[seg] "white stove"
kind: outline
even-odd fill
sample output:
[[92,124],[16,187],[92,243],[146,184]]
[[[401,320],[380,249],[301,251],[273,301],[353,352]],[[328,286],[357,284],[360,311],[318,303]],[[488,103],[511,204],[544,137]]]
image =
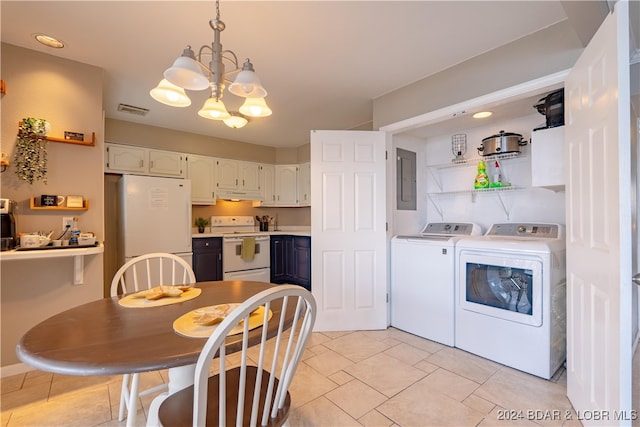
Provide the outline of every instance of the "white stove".
[[270,237],[268,233],[256,231],[254,216],[211,216],[211,233],[223,233],[223,280],[244,280],[270,282]]

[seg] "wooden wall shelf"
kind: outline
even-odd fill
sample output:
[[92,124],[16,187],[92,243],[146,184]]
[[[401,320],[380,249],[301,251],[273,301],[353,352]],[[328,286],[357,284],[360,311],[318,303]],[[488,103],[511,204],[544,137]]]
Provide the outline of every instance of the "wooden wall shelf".
[[50,136],[45,137],[46,140],[52,142],[64,143],[81,145],[88,146],[95,146],[95,132],[91,132],[91,140],[81,141],[61,138],[49,137]]
[[89,208],[89,200],[83,200],[83,207],[73,208],[75,207],[57,206],[36,206],[35,202],[36,198],[31,196],[30,201],[30,209],[33,210],[59,211],[87,211]]
[[[95,132],[91,132],[91,140],[82,140],[84,141],[70,139],[58,138],[49,136],[45,136],[44,139],[50,142],[66,143],[87,146],[95,146]],[[21,122],[17,123],[20,127]]]

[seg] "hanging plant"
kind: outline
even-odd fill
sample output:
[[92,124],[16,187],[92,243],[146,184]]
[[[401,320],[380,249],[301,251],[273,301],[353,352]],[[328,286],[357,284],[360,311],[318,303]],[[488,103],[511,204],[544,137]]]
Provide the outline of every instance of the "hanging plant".
[[34,181],[41,180],[46,184],[47,180],[47,141],[45,137],[50,129],[49,123],[45,120],[28,117],[23,119],[20,123],[17,138],[16,151],[14,159],[15,165],[15,172],[20,179],[32,184]]

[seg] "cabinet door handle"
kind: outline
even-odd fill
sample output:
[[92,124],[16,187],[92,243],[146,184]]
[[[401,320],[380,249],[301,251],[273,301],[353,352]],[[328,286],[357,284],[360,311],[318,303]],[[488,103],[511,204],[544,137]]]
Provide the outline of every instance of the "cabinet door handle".
[[209,245],[208,241],[207,243],[206,241],[205,246],[208,247]]
[[222,261],[222,255],[220,252],[218,255],[218,261]]

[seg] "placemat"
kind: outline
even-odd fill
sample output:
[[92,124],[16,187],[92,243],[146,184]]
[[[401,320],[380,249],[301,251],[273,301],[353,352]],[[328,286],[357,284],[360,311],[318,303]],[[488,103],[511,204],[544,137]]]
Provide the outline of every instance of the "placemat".
[[192,287],[176,297],[165,297],[155,300],[148,300],[143,297],[137,297],[136,294],[131,294],[126,296],[118,301],[119,305],[130,308],[138,308],[155,307],[179,303],[195,298],[201,294],[202,290],[199,288]]
[[[194,319],[198,318],[207,310],[216,310],[223,306],[230,306],[235,309],[241,303],[231,303],[213,306],[203,307],[189,312],[181,316],[173,322],[173,327],[175,332],[186,337],[197,338],[208,338],[220,323],[208,326],[201,325],[194,323]],[[249,330],[260,327],[263,323],[265,308],[261,306],[249,315]],[[239,324],[230,331],[229,335],[240,334],[243,330],[243,325]],[[268,318],[270,320],[274,313],[269,309]]]

